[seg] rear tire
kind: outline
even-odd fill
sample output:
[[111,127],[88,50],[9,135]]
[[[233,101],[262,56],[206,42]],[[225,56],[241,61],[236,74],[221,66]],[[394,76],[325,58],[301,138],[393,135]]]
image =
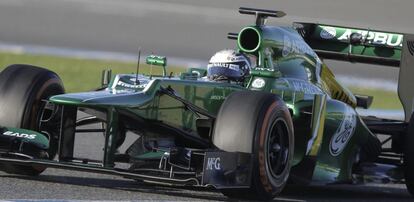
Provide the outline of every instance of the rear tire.
[[[64,90],[61,79],[53,72],[46,69],[29,65],[15,64],[17,65],[11,65],[4,69],[0,74],[0,125],[7,127],[22,128],[37,131],[39,131],[39,120],[44,107],[42,100],[46,100],[52,96],[55,95],[64,93]],[[5,172],[16,174],[33,175],[37,175],[44,171],[47,167],[12,165],[8,165]],[[23,151],[24,154],[31,156],[34,158],[41,158],[43,159],[54,156],[56,152],[54,148],[57,144],[56,139],[53,134],[50,134],[49,141],[50,147],[49,151],[44,151],[39,149],[39,151]]]
[[287,181],[289,175],[294,149],[293,125],[289,111],[284,102],[276,95],[262,92],[242,91],[232,93],[224,102],[221,107],[217,117],[213,135],[213,143],[219,148],[225,151],[232,152],[245,152],[253,154],[253,164],[251,188],[247,189],[223,189],[222,193],[227,196],[233,198],[250,199],[271,200],[282,191]]
[[410,120],[407,130],[405,141],[404,150],[404,167],[405,181],[407,189],[413,197],[414,195],[414,145],[413,147],[414,141],[414,113],[413,113]]

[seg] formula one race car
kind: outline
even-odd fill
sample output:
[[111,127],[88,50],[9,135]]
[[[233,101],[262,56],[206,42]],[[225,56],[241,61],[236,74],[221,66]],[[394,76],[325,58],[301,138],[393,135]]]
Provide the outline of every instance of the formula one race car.
[[[255,25],[245,27],[238,34],[230,33],[228,38],[237,40],[238,51],[254,59],[254,65],[244,82],[214,82],[202,78],[206,73],[205,69],[193,68],[177,77],[166,74],[166,57],[148,56],[146,63],[164,68],[163,75],[121,74],[111,77],[108,70],[103,75],[102,88],[96,91],[64,94],[64,89],[58,75],[48,70],[28,65],[12,65],[0,72],[0,169],[8,173],[28,175],[37,175],[49,167],[110,174],[147,182],[175,185],[214,187],[229,197],[269,200],[281,192],[287,183],[305,184],[316,183],[351,183],[357,179],[366,179],[376,175],[385,176],[393,182],[406,184],[409,191],[414,195],[414,90],[413,69],[414,36],[361,29],[306,23],[295,23],[293,28],[265,25],[266,17],[284,17],[284,12],[246,8],[240,8],[239,13],[256,16]],[[405,121],[359,116],[355,109],[359,107],[368,108],[373,97],[355,95],[338,83],[333,75],[321,58],[394,66],[400,68],[399,93],[405,112]],[[104,152],[101,160],[80,158],[75,155],[75,136],[84,134],[104,133]],[[135,137],[134,141],[128,141],[127,132]],[[119,147],[127,147],[124,152]]]

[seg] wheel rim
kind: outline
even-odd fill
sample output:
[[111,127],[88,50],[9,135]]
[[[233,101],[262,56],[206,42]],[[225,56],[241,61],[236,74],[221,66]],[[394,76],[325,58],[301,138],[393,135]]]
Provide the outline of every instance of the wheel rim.
[[289,136],[286,125],[285,121],[282,119],[277,119],[272,125],[270,129],[270,133],[267,139],[267,157],[268,165],[271,175],[275,178],[279,178],[283,173],[287,167],[289,162]]

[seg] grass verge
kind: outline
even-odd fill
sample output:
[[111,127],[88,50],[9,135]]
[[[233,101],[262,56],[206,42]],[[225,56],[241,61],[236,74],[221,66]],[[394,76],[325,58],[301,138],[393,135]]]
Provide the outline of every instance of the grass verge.
[[397,92],[381,90],[382,89],[372,89],[356,87],[349,87],[352,92],[356,94],[365,95],[369,95],[374,97],[373,102],[370,108],[375,109],[385,109],[398,110],[402,110],[402,106],[399,99]]
[[[134,73],[136,70],[136,63],[121,62],[106,60],[101,60],[81,59],[53,56],[22,54],[17,54],[4,52],[0,52],[0,70],[1,70],[11,64],[29,64],[47,68],[55,72],[60,76],[64,83],[65,88],[67,92],[75,92],[91,90],[100,86],[102,69],[112,69],[113,75],[119,73]],[[374,101],[371,108],[380,109],[402,109],[397,93],[395,92],[373,89],[369,89],[357,87],[349,87],[353,92],[358,94],[374,96]],[[185,69],[178,67],[168,67],[167,72],[181,72]],[[149,73],[150,69],[148,65],[141,64],[141,73]],[[153,73],[161,74],[161,68],[153,67]]]
[[[63,57],[39,55],[23,54],[19,54],[0,52],[0,70],[12,64],[29,64],[46,68],[55,72],[60,76],[64,83],[65,88],[67,92],[72,92],[87,91],[99,87],[101,83],[101,74],[104,69],[112,69],[112,74],[114,75],[120,73],[135,73],[136,69],[136,63],[121,62],[115,61],[103,60],[81,59]],[[140,73],[150,73],[150,67],[145,64],[141,64],[140,69]],[[184,71],[184,69],[179,67],[167,67],[167,72],[175,72]],[[153,66],[153,74],[161,74],[163,70],[159,67]],[[141,58],[141,62],[145,59]]]

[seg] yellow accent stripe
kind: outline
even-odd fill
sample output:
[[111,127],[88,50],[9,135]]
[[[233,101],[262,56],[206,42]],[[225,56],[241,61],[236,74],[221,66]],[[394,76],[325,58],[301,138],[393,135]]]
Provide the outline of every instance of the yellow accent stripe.
[[316,139],[312,146],[310,153],[310,156],[317,156],[319,152],[322,142],[324,132],[324,128],[326,111],[326,103],[325,101],[321,110],[321,114],[320,119],[318,131]]

